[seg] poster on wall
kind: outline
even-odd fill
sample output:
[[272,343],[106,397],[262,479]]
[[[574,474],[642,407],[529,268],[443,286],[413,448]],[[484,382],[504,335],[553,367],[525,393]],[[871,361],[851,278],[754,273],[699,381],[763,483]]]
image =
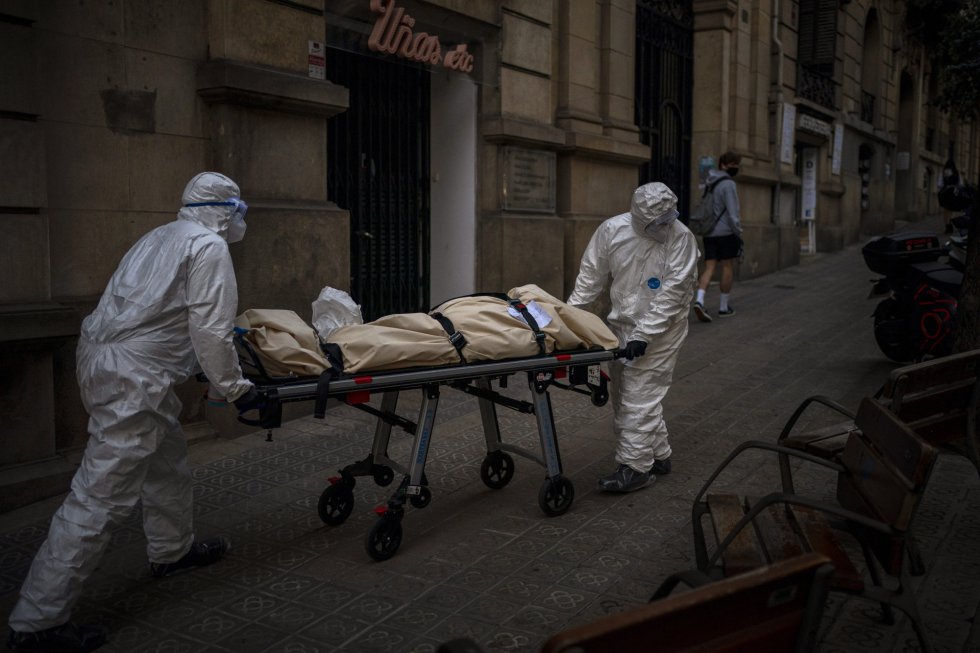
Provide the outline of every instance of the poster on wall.
[[818,150],[815,148],[806,148],[801,151],[802,167],[801,218],[804,222],[815,221],[816,195],[817,167],[817,154]]
[[793,151],[795,128],[796,109],[794,104],[783,104],[782,126],[781,141],[781,152],[780,159],[782,163],[787,163],[791,164],[793,161]]
[[835,123],[834,128],[833,140],[832,161],[832,175],[840,175],[841,171],[842,148],[843,144],[844,129],[842,123]]

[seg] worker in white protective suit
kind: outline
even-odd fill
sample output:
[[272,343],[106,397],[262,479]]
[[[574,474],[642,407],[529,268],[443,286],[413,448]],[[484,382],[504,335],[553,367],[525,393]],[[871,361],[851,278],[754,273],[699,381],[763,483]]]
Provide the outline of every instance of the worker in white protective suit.
[[631,492],[670,472],[671,449],[661,403],[669,388],[679,351],[688,331],[688,315],[696,282],[699,253],[694,235],[678,219],[677,198],[665,184],[656,182],[643,185],[634,192],[629,212],[608,219],[599,226],[585,250],[569,304],[583,306],[597,299],[608,286],[611,303],[608,323],[620,341],[623,361],[617,360],[610,364],[611,387],[614,415],[614,430],[618,440],[616,454],[617,470],[599,480],[600,489],[613,492]]
[[154,229],[140,239],[123,258],[95,309],[82,323],[77,352],[77,377],[89,421],[90,438],[69,494],[52,519],[48,535],[33,562],[9,621],[11,630],[8,646],[13,651],[91,651],[105,643],[106,635],[100,627],[77,625],[69,621],[71,610],[81,594],[82,583],[96,569],[110,537],[109,526],[123,520],[140,500],[151,572],[157,577],[218,561],[231,545],[224,537],[196,541],[192,521],[192,480],[187,461],[187,443],[178,420],[182,405],[172,388],[187,379],[199,366],[212,384],[242,412],[261,406],[255,387],[243,378],[232,339],[237,303],[237,284],[228,245],[244,237],[246,204],[241,201],[239,187],[225,175],[205,171],[187,183],[177,220]]

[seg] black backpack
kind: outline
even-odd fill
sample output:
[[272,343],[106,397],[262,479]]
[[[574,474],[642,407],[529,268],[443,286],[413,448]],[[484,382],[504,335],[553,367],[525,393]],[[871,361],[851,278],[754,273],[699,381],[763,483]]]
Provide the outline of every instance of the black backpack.
[[692,211],[687,226],[696,236],[705,236],[711,233],[720,219],[727,209],[727,207],[716,217],[713,211],[712,193],[715,187],[720,183],[724,181],[730,181],[730,177],[723,177],[715,180],[706,186],[701,201]]

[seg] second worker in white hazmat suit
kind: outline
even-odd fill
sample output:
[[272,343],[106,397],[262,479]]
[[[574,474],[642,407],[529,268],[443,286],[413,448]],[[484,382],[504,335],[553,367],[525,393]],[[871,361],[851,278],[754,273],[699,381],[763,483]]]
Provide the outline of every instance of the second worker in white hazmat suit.
[[179,422],[181,404],[173,389],[200,366],[212,384],[242,412],[259,406],[258,392],[242,375],[231,336],[237,307],[237,285],[228,244],[244,237],[246,204],[239,199],[239,186],[225,175],[206,171],[194,177],[185,188],[178,219],[148,232],[128,251],[114,273],[95,311],[83,320],[77,351],[77,374],[82,400],[90,417],[87,447],[69,494],[52,519],[48,535],[35,558],[9,619],[11,630],[8,646],[15,651],[91,651],[103,644],[106,636],[102,628],[76,625],[69,621],[71,611],[81,594],[83,581],[95,570],[109,542],[110,526],[121,521],[141,501],[149,562],[154,577],[217,561],[230,546],[225,538],[195,540],[192,519],[192,480],[187,461],[187,443]]
[[658,475],[669,473],[671,450],[661,404],[671,384],[673,371],[680,348],[688,332],[688,316],[696,282],[699,253],[694,235],[678,220],[677,197],[664,183],[654,182],[638,187],[634,193],[629,212],[608,219],[599,226],[585,250],[569,304],[581,306],[591,303],[608,288],[611,304],[608,320],[610,327],[620,340],[625,360],[610,363],[611,391],[617,447],[615,458],[619,466],[613,473],[599,480],[600,489],[626,493],[644,487]]

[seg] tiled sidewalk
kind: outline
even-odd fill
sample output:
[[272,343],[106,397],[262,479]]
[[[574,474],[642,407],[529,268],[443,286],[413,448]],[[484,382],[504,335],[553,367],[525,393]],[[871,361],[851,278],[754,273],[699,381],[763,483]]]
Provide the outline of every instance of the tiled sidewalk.
[[[551,392],[564,470],[577,489],[574,503],[566,515],[547,519],[537,505],[544,469],[518,457],[515,477],[503,490],[489,490],[478,478],[485,450],[476,400],[451,390],[442,392],[427,470],[434,500],[424,509],[406,508],[403,545],[390,561],[373,562],[363,545],[375,517],[372,509],[394,490],[358,478],[355,511],[343,525],[328,528],[317,517],[316,503],[329,475],[370,451],[373,419],[346,406],[333,409],[323,421],[306,416],[277,431],[271,444],[259,433],[235,440],[205,442],[192,447],[198,532],[230,534],[235,546],[225,562],[161,581],[149,578],[138,514],[116,529],[107,557],[86,589],[77,617],[104,623],[111,631],[106,651],[290,651],[432,651],[442,641],[465,635],[480,641],[487,651],[530,651],[559,629],[642,603],[668,573],[692,566],[690,504],[703,479],[735,444],[749,438],[773,439],[796,404],[808,394],[824,393],[850,406],[874,391],[894,366],[876,350],[871,331],[868,273],[856,247],[735,287],[736,317],[706,325],[693,320],[666,404],[675,472],[631,495],[604,495],[595,489],[597,475],[613,469],[610,409],[593,407],[587,398],[557,389]],[[980,652],[980,479],[964,460],[942,457],[914,529],[929,572],[918,581],[919,602],[937,651]],[[819,651],[913,651],[917,646],[904,618],[896,627],[877,623],[875,606],[833,598],[827,608]],[[0,613],[7,614],[58,500],[51,500],[0,516]],[[756,459],[734,466],[721,483],[745,491],[773,488],[775,465]],[[535,418],[498,408],[504,440],[537,451]],[[833,494],[830,477],[805,478],[805,489]],[[410,437],[393,432],[392,458],[404,459]],[[414,420],[415,397],[405,396],[399,411]],[[510,391],[523,398],[521,378],[513,378]],[[715,286],[707,305],[718,308]]]

